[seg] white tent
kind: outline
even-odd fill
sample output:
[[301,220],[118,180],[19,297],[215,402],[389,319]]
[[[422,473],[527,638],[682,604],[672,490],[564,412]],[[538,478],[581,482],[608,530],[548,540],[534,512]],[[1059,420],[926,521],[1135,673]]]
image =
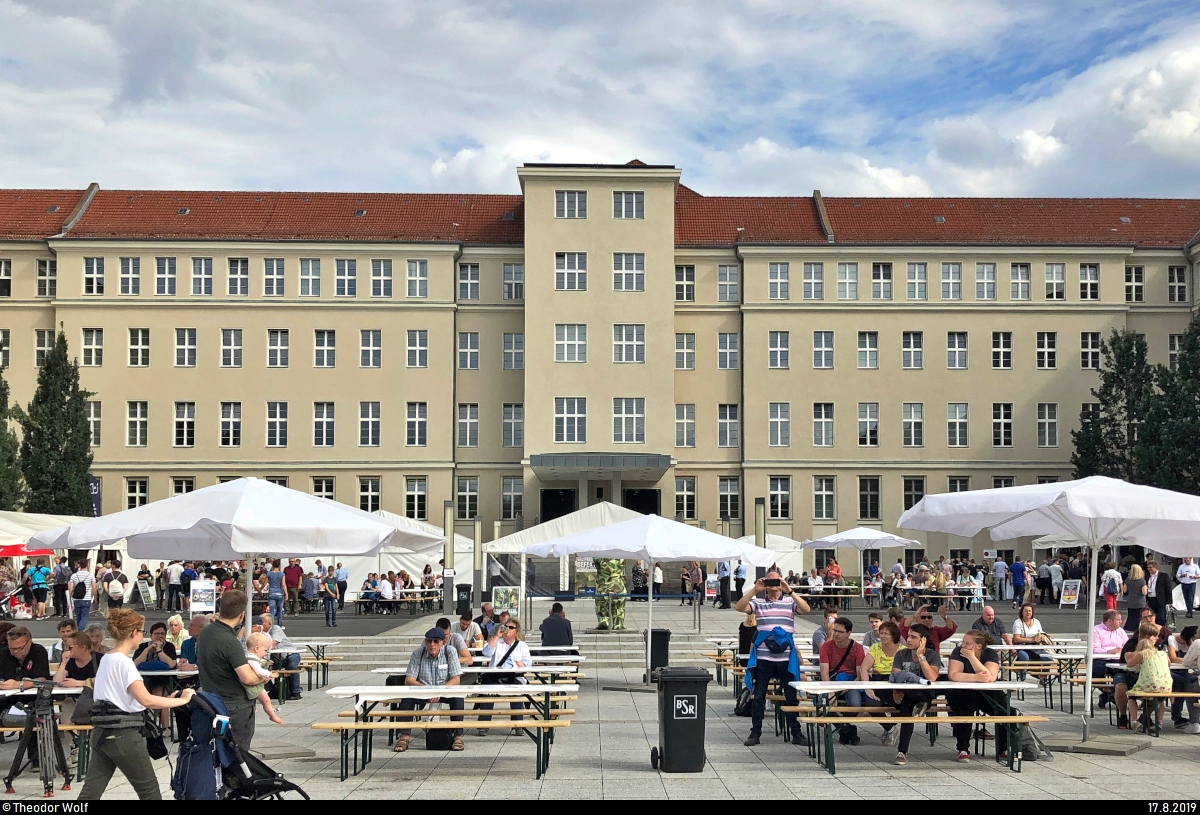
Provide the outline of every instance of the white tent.
[[[606,558],[642,559],[650,563],[658,561],[728,561],[740,559],[750,566],[768,566],[775,560],[773,552],[704,530],[655,515],[645,515],[629,520],[530,545],[523,550],[524,554],[542,557],[560,557],[579,555]],[[646,638],[646,683],[650,681],[651,667],[650,634]],[[647,602],[648,617],[647,632],[652,631],[653,602]]]
[[922,545],[916,541],[871,528],[858,527],[813,540],[807,540],[801,545],[805,548],[818,548],[829,549],[850,548],[859,551],[870,549],[918,547]]
[[641,513],[607,502],[600,502],[560,517],[499,538],[484,545],[485,552],[492,554],[519,554],[530,545],[642,517]]
[[87,520],[87,517],[8,511],[0,511],[0,545],[4,546],[24,543],[39,532]]
[[[801,542],[781,535],[769,533],[765,536],[765,547],[775,554],[774,564],[778,566],[783,574],[790,570],[797,573],[805,571],[803,546]],[[752,535],[747,535],[736,539],[740,542],[752,546],[756,546],[756,537]]]
[[1167,554],[1192,546],[1200,536],[1200,497],[1126,482],[1105,477],[1095,476],[1074,481],[926,496],[897,521],[900,528],[945,532],[970,537],[987,528],[992,540],[1007,540],[1019,537],[1063,533],[1085,543],[1092,552],[1088,598],[1087,674],[1085,688],[1085,701],[1091,698],[1092,627],[1095,617],[1098,550],[1123,538]]

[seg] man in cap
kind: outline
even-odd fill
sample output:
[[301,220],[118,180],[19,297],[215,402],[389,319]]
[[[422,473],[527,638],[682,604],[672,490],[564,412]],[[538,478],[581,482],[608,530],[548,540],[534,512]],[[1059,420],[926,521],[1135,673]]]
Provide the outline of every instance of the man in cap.
[[[409,686],[455,686],[459,684],[462,671],[458,655],[453,648],[446,648],[446,632],[436,626],[426,632],[423,644],[413,651],[408,664],[404,685]],[[427,699],[404,698],[400,703],[400,711],[424,709],[426,705],[441,701],[440,696]],[[411,741],[411,729],[398,728],[399,736],[394,747],[394,752],[403,752],[407,750]],[[453,731],[452,751],[464,751],[463,730],[459,728]],[[462,711],[464,707],[464,698],[455,696],[445,698],[451,710]],[[451,717],[452,721],[462,721],[462,715]]]

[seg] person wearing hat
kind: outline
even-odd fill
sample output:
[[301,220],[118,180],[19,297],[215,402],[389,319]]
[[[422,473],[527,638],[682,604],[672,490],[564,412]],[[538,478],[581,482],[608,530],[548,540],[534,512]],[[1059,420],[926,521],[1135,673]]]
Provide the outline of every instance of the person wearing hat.
[[[452,648],[445,648],[446,632],[436,626],[426,632],[423,644],[413,651],[408,664],[404,684],[408,686],[455,686],[459,684],[462,672],[458,653]],[[429,704],[441,701],[440,696],[427,699],[404,698],[400,703],[400,711],[423,709]],[[394,747],[395,752],[403,752],[407,750],[411,741],[411,729],[398,728],[399,736]],[[463,730],[459,728],[453,731],[452,751],[464,751]],[[455,696],[445,698],[450,709],[462,712],[464,708],[464,698]],[[463,721],[461,716],[451,716],[452,721]]]

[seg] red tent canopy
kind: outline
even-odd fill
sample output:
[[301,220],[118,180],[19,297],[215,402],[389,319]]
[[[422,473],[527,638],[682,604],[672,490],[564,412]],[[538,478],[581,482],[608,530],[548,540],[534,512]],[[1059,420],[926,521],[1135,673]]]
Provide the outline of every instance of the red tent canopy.
[[53,550],[43,549],[28,550],[24,544],[17,544],[0,547],[0,557],[7,557],[22,558],[27,557],[54,556]]

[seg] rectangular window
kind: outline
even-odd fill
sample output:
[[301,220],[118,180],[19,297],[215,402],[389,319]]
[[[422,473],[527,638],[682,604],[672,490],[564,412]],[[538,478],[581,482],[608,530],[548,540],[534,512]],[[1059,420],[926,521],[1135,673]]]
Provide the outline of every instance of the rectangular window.
[[457,430],[458,438],[458,448],[478,447],[479,423],[479,405],[475,403],[459,403],[458,408]]
[[1086,402],[1081,404],[1081,409],[1080,416],[1081,424],[1086,422],[1099,420],[1100,416],[1100,404],[1097,402]]
[[1045,291],[1047,300],[1065,300],[1065,264],[1057,263],[1047,263],[1045,267]]
[[241,440],[241,402],[221,402],[220,436],[220,447],[239,447]]
[[457,482],[457,520],[470,520],[476,518],[478,514],[478,477],[458,477]]
[[174,447],[193,447],[195,443],[195,402],[175,402]]
[[645,398],[613,398],[613,443],[645,443]]
[[212,258],[204,257],[192,257],[192,295],[197,296],[211,296],[213,292],[213,275]]
[[381,507],[381,478],[377,476],[360,476],[358,480],[359,484],[359,510],[366,512],[377,512]]
[[1169,370],[1173,371],[1177,370],[1178,364],[1178,356],[1183,346],[1183,334],[1170,334],[1168,337],[1168,366]]
[[412,298],[428,298],[428,260],[407,260],[407,297]]
[[1101,332],[1081,332],[1080,336],[1081,360],[1081,369],[1090,369],[1099,370],[1101,354]]
[[722,519],[728,518],[732,520],[740,518],[740,479],[736,477],[718,477],[718,517]]
[[719,404],[718,409],[718,447],[728,447],[735,448],[739,446],[739,427],[738,404]]
[[82,332],[83,336],[82,347],[82,367],[101,367],[103,363],[103,329],[93,328],[85,328]]
[[770,331],[769,336],[769,368],[776,369],[785,369],[789,367],[789,347],[790,343],[789,332],[783,331]]
[[523,447],[523,403],[504,403],[502,407],[502,447],[519,448]]
[[586,253],[572,252],[558,252],[556,256],[556,269],[555,286],[556,290],[566,291],[577,290],[581,291],[587,289],[587,264]]
[[907,263],[907,300],[927,300],[927,263]]
[[11,350],[10,339],[10,329],[0,329],[0,369],[7,369],[10,365],[10,354]]
[[172,477],[172,495],[184,495],[195,491],[195,479],[191,477]]
[[1125,302],[1144,302],[1144,267],[1140,266],[1125,266]]
[[993,477],[993,488],[996,489],[1010,488],[1014,486],[1015,478],[1010,476],[1005,477],[1003,476]]
[[301,258],[299,262],[300,266],[300,297],[320,297],[320,260],[316,258]]
[[586,399],[579,397],[555,397],[555,443],[586,443]]
[[503,333],[503,358],[502,365],[504,370],[524,370],[524,333]]
[[859,518],[869,520],[880,520],[880,478],[871,476],[859,477]]
[[965,492],[970,491],[970,481],[969,477],[957,476],[952,476],[948,478],[948,492],[952,493]]
[[1170,266],[1168,269],[1168,302],[1172,302],[1183,303],[1187,302],[1187,268],[1184,266]]
[[1012,332],[992,332],[993,351],[992,362],[993,369],[1012,369]]
[[675,477],[675,514],[676,520],[696,520],[696,493],[694,477]]
[[458,336],[458,369],[463,370],[477,370],[479,366],[479,332],[460,332]]
[[695,266],[675,266],[676,277],[675,296],[676,301],[681,302],[693,302],[695,299]]
[[461,263],[459,267],[459,277],[458,300],[480,300],[479,269],[479,264]]
[[942,300],[962,300],[962,263],[942,263]]
[[405,499],[405,517],[416,520],[426,520],[427,488],[427,478],[406,478]]
[[644,253],[613,253],[613,278],[615,291],[645,291]]
[[892,300],[892,263],[875,263],[872,267],[872,300]]
[[1041,369],[1057,369],[1057,332],[1036,332],[1036,368]]
[[834,403],[813,403],[813,445],[820,447],[834,447]]
[[645,363],[645,326],[641,324],[615,324],[613,328],[613,363]]
[[1037,408],[1038,422],[1038,447],[1058,447],[1058,434],[1057,403],[1039,403]]
[[88,425],[90,444],[93,447],[98,447],[101,443],[102,406],[100,401],[88,401],[86,405],[86,413]]
[[104,294],[104,257],[84,257],[84,295],[93,295],[98,296]]
[[967,369],[967,332],[947,332],[947,369]]
[[314,402],[314,447],[333,447],[335,438],[335,406],[333,402]]
[[270,296],[283,297],[285,293],[285,275],[284,258],[265,258],[264,263],[264,296]]
[[739,365],[738,355],[739,335],[735,333],[718,333],[718,353],[717,358],[719,370],[737,370]]
[[249,283],[247,258],[228,258],[228,286],[227,290],[229,295],[240,296],[248,295]]
[[776,447],[785,447],[790,446],[790,403],[784,402],[772,402],[768,404],[769,424],[769,446]]
[[35,329],[35,366],[40,368],[44,365],[46,356],[51,352],[55,342],[55,335],[53,329]]
[[587,324],[556,324],[555,329],[555,362],[583,363],[587,361]]
[[222,346],[221,367],[234,368],[242,368],[242,329],[222,329]]
[[925,492],[925,481],[924,477],[911,477],[903,477],[903,502],[905,510],[909,510],[923,499]]
[[428,368],[428,330],[415,330],[409,329],[407,333],[407,358],[406,365],[410,368]]
[[1029,264],[1019,263],[1012,263],[1010,274],[1010,295],[1012,300],[1029,300],[1031,296],[1031,270]]
[[923,447],[923,403],[902,403],[902,423],[903,447]]
[[427,417],[428,405],[424,402],[408,402],[406,406],[406,446],[415,447],[427,447]]
[[42,297],[56,297],[57,270],[57,260],[37,260],[37,296]]
[[121,295],[140,295],[140,257],[121,257],[120,262],[120,268],[119,291]]
[[813,369],[832,369],[834,365],[834,352],[833,343],[835,334],[831,331],[813,331]]
[[1013,434],[1013,403],[993,403],[993,447],[1001,448],[1012,446]]
[[836,509],[835,478],[831,476],[814,476],[813,481],[813,518],[817,520],[836,520]]
[[334,500],[334,478],[330,477],[312,477],[312,494],[316,497],[323,498],[329,500]]
[[566,191],[560,190],[555,192],[555,218],[585,219],[587,215],[587,191]]
[[923,369],[923,332],[902,332],[902,368],[907,369]]
[[148,367],[150,358],[150,328],[130,328],[129,333],[129,367]]
[[523,264],[504,263],[503,268],[503,299],[507,301],[524,300],[524,268]]
[[1099,264],[1080,264],[1080,296],[1081,300],[1099,300]]
[[948,447],[968,447],[968,403],[948,403],[947,410]]
[[356,271],[356,259],[335,259],[335,297],[356,297],[357,286]]
[[[381,402],[360,401],[360,434],[359,447],[376,447],[380,446],[381,420]],[[477,405],[476,407],[476,428],[477,426]]]
[[718,300],[722,302],[737,302],[739,298],[739,267],[734,265],[718,265]]
[[336,361],[336,332],[332,330],[314,330],[314,367],[323,368],[334,368]]
[[382,348],[381,330],[360,330],[360,368],[380,368]]
[[858,369],[878,369],[878,332],[865,332],[859,331],[858,336]]
[[[392,259],[373,259],[371,263],[372,275],[372,284],[371,297],[376,298],[392,298]],[[476,286],[476,300],[478,295]],[[477,277],[477,266],[476,268],[476,279]]]
[[143,506],[148,502],[148,479],[144,478],[126,478],[126,509],[134,509]]
[[289,349],[290,339],[289,330],[283,329],[269,329],[268,334],[268,349],[267,367],[278,368],[287,368],[289,363]]
[[803,299],[808,300],[823,300],[823,263],[803,263]]
[[175,367],[196,367],[197,353],[197,328],[176,328],[175,333]]
[[769,480],[769,495],[768,514],[771,519],[787,519],[791,518],[790,495],[791,478],[787,477],[771,476]]
[[675,370],[695,370],[695,333],[676,333],[675,338],[676,345],[675,362]]
[[644,219],[644,192],[638,191],[613,191],[613,218],[618,219]]
[[976,263],[976,300],[996,300],[996,263]]
[[519,477],[502,477],[501,506],[501,520],[512,520],[523,515],[523,479]]
[[266,405],[267,411],[266,440],[266,447],[286,447],[288,442],[288,402],[272,402],[268,401]]
[[288,477],[284,476],[269,476],[264,479],[269,483],[283,487],[288,487],[289,481]]
[[148,433],[148,401],[128,401],[127,406],[127,446],[134,447],[143,447],[147,445]]
[[768,280],[769,285],[768,298],[774,300],[789,300],[789,263],[769,263],[769,273]]
[[870,402],[859,402],[858,407],[858,446],[863,447],[875,447],[879,446],[878,423],[878,403]]
[[681,448],[688,448],[695,447],[695,404],[675,404],[675,446]]

